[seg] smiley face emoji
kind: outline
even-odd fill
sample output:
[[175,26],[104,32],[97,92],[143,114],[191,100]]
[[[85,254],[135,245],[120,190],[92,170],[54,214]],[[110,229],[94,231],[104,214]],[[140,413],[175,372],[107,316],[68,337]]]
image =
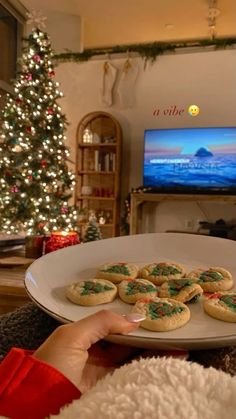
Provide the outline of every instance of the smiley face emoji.
[[192,116],[197,116],[199,114],[200,110],[198,106],[196,105],[190,105],[188,109],[188,113]]

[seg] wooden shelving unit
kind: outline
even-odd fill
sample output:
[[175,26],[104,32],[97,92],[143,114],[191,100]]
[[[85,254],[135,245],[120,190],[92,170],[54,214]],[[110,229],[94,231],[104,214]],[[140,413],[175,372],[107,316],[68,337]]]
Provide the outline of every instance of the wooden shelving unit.
[[193,202],[198,202],[209,201],[231,203],[236,204],[236,195],[226,195],[192,194],[181,194],[145,193],[131,193],[130,223],[130,234],[138,234],[139,226],[142,220],[142,212],[141,210],[143,205],[148,202],[154,202],[158,204],[162,202],[170,201]]
[[[97,218],[102,234],[103,238],[113,237],[119,235],[120,221],[120,177],[121,155],[121,129],[117,120],[111,114],[104,112],[93,112],[84,116],[78,125],[76,147],[76,171],[77,177],[76,182],[75,205],[86,211],[87,215],[83,221],[78,223],[82,228],[82,234],[83,236],[84,227],[88,221],[89,213],[94,212]],[[84,187],[90,189],[89,194],[83,191]],[[85,132],[87,135],[85,139]]]

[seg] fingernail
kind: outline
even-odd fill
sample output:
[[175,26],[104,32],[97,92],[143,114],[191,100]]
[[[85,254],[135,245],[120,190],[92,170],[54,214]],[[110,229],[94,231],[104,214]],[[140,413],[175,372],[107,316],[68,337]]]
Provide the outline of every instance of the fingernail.
[[143,314],[134,313],[126,315],[125,316],[126,320],[129,322],[133,323],[137,323],[142,321],[146,319],[146,316]]

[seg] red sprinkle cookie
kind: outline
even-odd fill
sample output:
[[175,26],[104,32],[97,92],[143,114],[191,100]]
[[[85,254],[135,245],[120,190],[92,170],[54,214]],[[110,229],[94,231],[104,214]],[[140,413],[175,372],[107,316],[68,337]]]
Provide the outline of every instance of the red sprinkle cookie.
[[157,290],[154,284],[147,280],[138,278],[140,279],[131,280],[127,281],[127,280],[121,282],[118,286],[118,292],[121,299],[122,300],[126,303],[133,304],[140,299],[144,298],[151,299],[157,295]]
[[141,277],[150,281],[157,285],[160,285],[165,282],[169,280],[175,279],[179,279],[183,277],[185,273],[184,268],[180,265],[176,263],[168,263],[162,262],[160,263],[154,263],[144,266],[141,270],[140,275]]
[[106,279],[114,283],[118,283],[122,281],[123,280],[135,279],[137,277],[138,273],[138,268],[136,265],[129,263],[124,263],[118,262],[116,263],[111,263],[102,265],[99,269],[96,275],[96,278],[99,278]]
[[212,267],[208,269],[201,269],[201,268],[194,270],[188,274],[188,278],[190,278],[194,281],[198,283],[204,291],[204,292],[208,292],[212,293],[213,292],[230,290],[233,286],[233,281],[231,273],[225,269],[220,267]]
[[71,301],[76,304],[84,306],[91,306],[108,303],[114,300],[117,294],[117,288],[114,284],[109,281],[100,279],[88,279],[90,280],[76,282],[71,284],[67,289],[66,293],[66,297]]
[[228,322],[236,322],[236,292],[218,292],[213,294],[207,298],[204,302],[203,306],[206,313],[215,318],[221,320]]
[[157,297],[147,302],[137,301],[131,312],[137,313],[144,314],[147,318],[141,322],[141,327],[148,330],[159,332],[174,330],[183,326],[190,320],[190,311],[188,307],[184,304],[175,300],[168,298],[162,299]]
[[196,303],[203,293],[201,286],[188,278],[181,279],[175,280],[170,280],[162,284],[157,295],[162,298],[168,297],[184,303]]

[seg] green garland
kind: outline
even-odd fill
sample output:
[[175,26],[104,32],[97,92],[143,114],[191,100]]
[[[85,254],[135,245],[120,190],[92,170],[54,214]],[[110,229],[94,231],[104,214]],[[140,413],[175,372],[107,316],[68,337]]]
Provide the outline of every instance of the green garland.
[[197,40],[197,41],[171,42],[170,43],[164,42],[156,42],[141,44],[120,45],[112,47],[86,49],[80,53],[68,51],[64,53],[56,54],[54,55],[54,59],[58,62],[66,62],[70,61],[77,62],[83,62],[88,60],[95,56],[104,55],[109,55],[121,53],[137,53],[141,57],[152,62],[154,62],[158,56],[162,55],[167,52],[173,52],[178,49],[182,48],[203,47],[207,47],[212,46],[216,49],[224,49],[228,47],[232,46],[236,44],[236,37],[231,38],[209,39]]

